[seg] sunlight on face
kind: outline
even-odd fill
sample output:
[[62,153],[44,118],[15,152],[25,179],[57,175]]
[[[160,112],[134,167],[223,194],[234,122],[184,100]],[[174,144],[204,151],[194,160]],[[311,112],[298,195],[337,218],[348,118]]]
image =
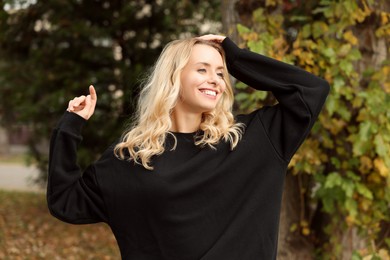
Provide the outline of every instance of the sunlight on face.
[[221,54],[214,48],[208,45],[202,44],[198,44],[194,46],[188,62],[181,73],[181,87],[180,98],[174,110],[181,110],[187,113],[199,113],[199,114],[213,110],[224,93],[226,86],[224,79],[225,71],[223,60]]

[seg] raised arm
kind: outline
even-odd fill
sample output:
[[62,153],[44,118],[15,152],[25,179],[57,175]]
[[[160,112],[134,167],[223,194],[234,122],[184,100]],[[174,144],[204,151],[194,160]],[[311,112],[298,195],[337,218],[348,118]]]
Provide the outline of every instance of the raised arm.
[[90,166],[83,174],[77,163],[77,146],[82,141],[81,130],[87,119],[92,116],[97,100],[95,89],[91,86],[89,90],[90,94],[87,96],[81,96],[70,101],[67,111],[62,118],[53,132],[50,145],[49,168],[47,195],[47,200],[49,209],[52,215],[63,221],[75,224],[80,224],[100,222],[107,222],[107,216],[104,203],[95,174],[95,166]]
[[266,107],[259,112],[259,117],[267,133],[277,152],[288,162],[308,134],[319,114],[329,92],[329,84],[324,80],[297,67],[237,47],[229,38],[225,38],[221,43],[225,51],[228,69],[230,74],[241,81],[258,90],[271,91],[279,102],[276,106]]

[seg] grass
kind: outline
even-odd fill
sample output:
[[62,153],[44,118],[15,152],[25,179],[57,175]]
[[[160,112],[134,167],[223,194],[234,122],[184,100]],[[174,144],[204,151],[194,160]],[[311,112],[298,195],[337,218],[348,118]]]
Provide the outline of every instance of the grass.
[[81,225],[73,225],[64,223],[51,216],[47,208],[45,195],[40,193],[16,192],[6,191],[0,190],[0,259],[24,259],[28,260],[39,259],[104,259],[108,260],[113,259],[120,259],[119,251],[114,237],[109,227],[105,224]]

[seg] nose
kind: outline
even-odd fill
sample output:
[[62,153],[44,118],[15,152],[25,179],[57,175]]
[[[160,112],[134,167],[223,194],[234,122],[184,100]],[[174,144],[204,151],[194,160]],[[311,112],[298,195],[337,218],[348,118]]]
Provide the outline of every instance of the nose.
[[215,86],[219,84],[219,79],[217,75],[212,74],[209,76],[208,83],[211,84],[215,85]]

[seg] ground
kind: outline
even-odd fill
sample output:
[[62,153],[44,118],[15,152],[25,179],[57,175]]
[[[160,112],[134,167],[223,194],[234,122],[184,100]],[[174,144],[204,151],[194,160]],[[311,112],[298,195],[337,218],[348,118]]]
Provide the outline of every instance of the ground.
[[31,180],[38,172],[32,167],[27,167],[17,160],[4,160],[4,158],[0,158],[0,259],[8,260],[15,259],[68,259],[72,260],[83,259],[120,259],[119,251],[114,237],[110,229],[106,224],[78,225],[73,225],[61,222],[50,215],[46,203],[45,193],[44,189],[35,186],[31,186]]

